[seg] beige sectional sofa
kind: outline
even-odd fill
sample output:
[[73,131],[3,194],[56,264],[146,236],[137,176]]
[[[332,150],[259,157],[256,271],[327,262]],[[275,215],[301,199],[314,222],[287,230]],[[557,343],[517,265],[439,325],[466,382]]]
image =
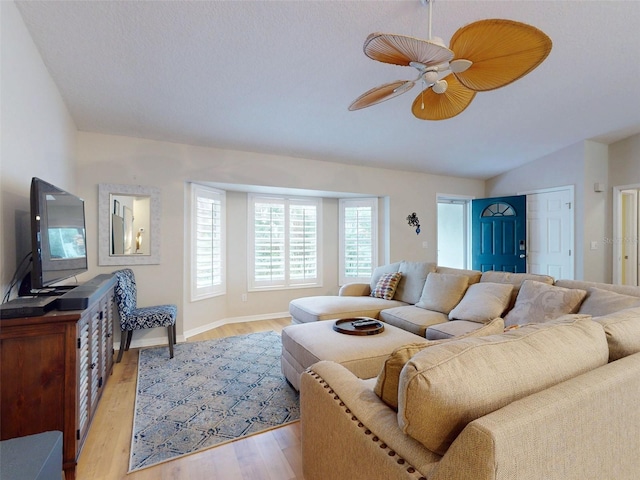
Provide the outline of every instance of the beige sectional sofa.
[[[637,405],[640,394],[640,352],[640,332],[640,308],[617,312],[607,328],[588,318],[580,318],[564,325],[532,325],[494,336],[447,341],[427,348],[415,355],[401,371],[397,411],[385,403],[376,393],[377,379],[361,380],[341,365],[326,360],[315,364],[301,376],[301,414],[303,469],[305,480],[390,479],[462,480],[636,480],[640,473],[640,410]],[[617,359],[607,362],[613,351]]]
[[[334,319],[364,316],[375,318],[420,336],[431,339],[446,338],[463,334],[480,327],[488,321],[509,311],[513,305],[520,287],[526,279],[552,285],[554,280],[551,276],[521,273],[517,274],[505,272],[484,272],[444,267],[428,262],[410,262],[402,261],[376,268],[369,284],[357,283],[344,285],[337,296],[318,296],[304,297],[290,301],[289,310],[294,324]],[[472,319],[455,317],[460,302],[467,297],[468,303],[478,306],[478,301],[488,305],[486,292],[475,296],[471,295],[476,288],[468,288],[477,283],[512,285],[509,301],[504,307],[482,317]],[[381,276],[393,272],[400,272],[402,276],[392,299],[377,298],[370,296]]]
[[[321,356],[300,377],[303,466],[305,479],[366,479],[491,480],[538,479],[543,480],[600,479],[623,480],[640,479],[640,408],[640,288],[569,280],[558,280],[545,276],[445,269],[431,264],[399,264],[384,269],[404,269],[404,277],[415,280],[399,285],[392,301],[367,296],[378,282],[345,286],[338,297],[312,297],[292,302],[290,310],[294,324],[356,316],[368,316],[384,320],[395,335],[401,329],[413,334],[381,359],[377,377],[369,361],[366,376],[352,366],[353,358],[346,362],[324,360]],[[283,357],[287,329],[294,335],[306,330],[304,325],[293,325],[283,331]],[[481,329],[493,330],[504,323],[508,328],[487,336]],[[453,285],[457,292],[452,300],[446,287]],[[466,283],[450,276],[467,276]]]

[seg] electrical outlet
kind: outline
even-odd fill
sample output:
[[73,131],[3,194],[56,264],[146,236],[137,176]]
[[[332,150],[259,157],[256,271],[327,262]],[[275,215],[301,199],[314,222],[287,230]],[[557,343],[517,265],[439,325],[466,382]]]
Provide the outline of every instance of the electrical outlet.
[[423,241],[422,244],[422,248],[427,249],[428,247],[428,241]]
[[244,292],[241,296],[241,301],[243,302],[247,302],[248,298],[247,299],[247,294],[245,293]]
[[591,241],[590,244],[590,249],[593,250],[597,250],[598,246],[598,242],[596,241]]

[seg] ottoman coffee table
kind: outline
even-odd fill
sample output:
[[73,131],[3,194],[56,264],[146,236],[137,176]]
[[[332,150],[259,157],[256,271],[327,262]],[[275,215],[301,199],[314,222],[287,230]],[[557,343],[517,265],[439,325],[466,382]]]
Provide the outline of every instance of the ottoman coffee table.
[[341,364],[358,377],[364,379],[376,377],[379,373],[387,357],[397,348],[404,345],[421,341],[428,342],[425,338],[388,324],[384,324],[384,330],[380,333],[373,335],[347,335],[333,330],[335,320],[325,320],[313,322],[289,325],[282,330],[282,350],[281,361],[282,371],[289,382],[295,389],[299,390],[300,375],[309,367],[320,360],[330,360]]

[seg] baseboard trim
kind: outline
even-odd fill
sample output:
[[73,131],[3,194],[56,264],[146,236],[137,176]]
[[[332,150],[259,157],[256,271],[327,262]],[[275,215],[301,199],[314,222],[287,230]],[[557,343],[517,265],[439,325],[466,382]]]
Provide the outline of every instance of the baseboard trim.
[[[194,336],[224,325],[229,324],[267,320],[274,320],[291,316],[288,312],[275,313],[237,317],[232,317],[223,319],[186,331],[176,339],[177,343],[185,342],[189,338]],[[139,340],[132,340],[131,348],[142,348],[166,345],[167,341],[166,334],[162,337],[141,339]],[[114,350],[118,351],[121,343],[114,341]]]
[[291,316],[288,312],[279,312],[275,313],[238,317],[234,317],[222,319],[203,326],[188,330],[184,332],[184,338],[187,339],[193,336],[200,334],[227,324],[231,324],[238,323],[278,319]]

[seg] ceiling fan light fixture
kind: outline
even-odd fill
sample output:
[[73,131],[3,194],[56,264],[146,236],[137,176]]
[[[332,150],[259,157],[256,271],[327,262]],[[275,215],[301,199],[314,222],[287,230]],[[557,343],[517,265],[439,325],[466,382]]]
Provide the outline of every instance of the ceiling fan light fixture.
[[438,72],[435,70],[430,70],[426,72],[425,72],[423,76],[422,77],[425,82],[429,85],[433,85],[438,79]]
[[434,83],[432,87],[433,91],[437,94],[442,94],[447,91],[448,83],[446,80],[442,79]]
[[412,113],[418,118],[424,120],[444,120],[457,115],[466,109],[478,92],[500,88],[526,75],[538,66],[550,53],[552,42],[545,33],[530,25],[506,19],[487,19],[471,23],[458,29],[451,38],[450,47],[446,47],[441,38],[431,36],[431,17],[433,0],[420,0],[422,4],[429,7],[429,40],[394,34],[372,33],[366,39],[363,48],[365,55],[374,60],[395,65],[414,67],[419,73],[414,81],[398,81],[375,87],[359,97],[349,106],[349,110],[355,110],[376,104],[406,92],[418,82],[423,83],[423,89],[412,105]]

